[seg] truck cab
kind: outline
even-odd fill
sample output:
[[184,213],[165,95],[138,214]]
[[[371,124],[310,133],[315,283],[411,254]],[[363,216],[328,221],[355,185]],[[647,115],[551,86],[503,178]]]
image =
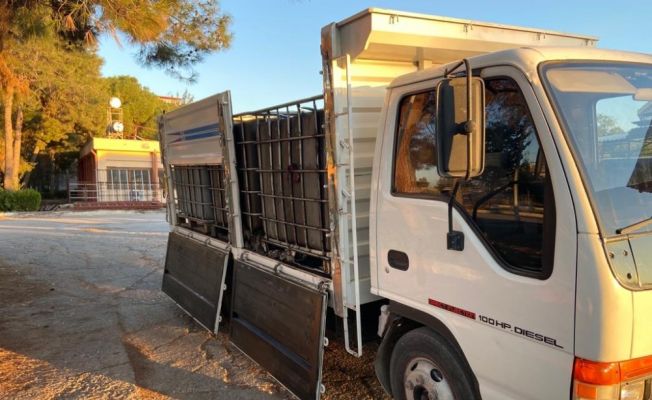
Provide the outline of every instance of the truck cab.
[[[453,194],[456,179],[438,172],[438,145],[443,142],[437,121],[447,104],[437,89],[459,62],[406,75],[394,80],[388,90],[374,159],[371,215],[372,293],[390,300],[390,317],[377,363],[378,375],[395,398],[453,398],[500,398],[649,399],[652,373],[652,325],[647,317],[652,306],[651,277],[652,213],[652,56],[591,49],[547,48],[521,48],[469,58],[472,74],[483,82],[484,93],[476,103],[484,108],[484,165]],[[453,229],[464,235],[463,249],[447,247],[450,217]]]

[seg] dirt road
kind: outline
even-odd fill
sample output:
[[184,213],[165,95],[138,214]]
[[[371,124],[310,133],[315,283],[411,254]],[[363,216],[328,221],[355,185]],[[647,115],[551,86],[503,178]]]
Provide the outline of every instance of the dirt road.
[[[263,371],[229,344],[225,335],[212,336],[197,325],[160,292],[160,287],[168,227],[162,212],[55,212],[26,215],[0,215],[0,399],[70,399],[85,398],[128,399],[284,399],[292,397]],[[326,398],[337,399],[381,398],[382,392],[374,377],[369,354],[362,361],[346,356],[339,343],[332,343],[326,351],[324,382],[327,388]]]

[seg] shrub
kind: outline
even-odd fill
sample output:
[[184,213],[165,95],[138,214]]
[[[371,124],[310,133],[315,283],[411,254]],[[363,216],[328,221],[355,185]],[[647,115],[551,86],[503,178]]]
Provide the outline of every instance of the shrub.
[[13,207],[13,197],[12,192],[1,189],[0,190],[0,211],[10,211]]
[[14,199],[14,211],[35,211],[39,210],[41,202],[41,196],[39,192],[33,189],[27,189],[23,190],[20,190],[13,193]]
[[33,189],[27,189],[16,191],[9,191],[0,189],[0,211],[35,211],[39,210],[41,202],[41,196],[39,192]]

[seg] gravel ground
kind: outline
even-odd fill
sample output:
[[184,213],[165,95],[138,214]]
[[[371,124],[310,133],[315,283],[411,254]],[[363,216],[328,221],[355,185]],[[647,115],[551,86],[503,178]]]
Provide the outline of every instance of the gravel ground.
[[[134,399],[288,399],[292,396],[263,371],[231,345],[224,334],[213,336],[199,327],[160,291],[168,228],[163,212],[60,212],[0,215],[0,399],[75,399],[79,398]],[[365,358],[357,359],[346,355],[340,343],[333,342],[326,350],[324,380],[327,390],[325,399],[348,399],[383,398],[382,390],[376,381],[371,363],[375,346],[368,346]]]

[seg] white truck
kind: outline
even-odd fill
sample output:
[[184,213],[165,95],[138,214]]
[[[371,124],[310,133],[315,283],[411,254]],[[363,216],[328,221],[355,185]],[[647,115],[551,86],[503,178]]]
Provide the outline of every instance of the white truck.
[[652,56],[595,49],[596,38],[532,29],[371,8],[322,29],[323,95],[232,116],[229,91],[167,113],[159,121],[168,191],[168,215],[172,223],[162,289],[203,326],[216,333],[223,318],[228,318],[229,340],[301,399],[317,399],[325,391],[321,378],[326,318],[340,324],[346,349],[356,357],[363,353],[363,337],[377,331],[383,338],[375,358],[375,371],[384,389],[395,399],[652,399]]

